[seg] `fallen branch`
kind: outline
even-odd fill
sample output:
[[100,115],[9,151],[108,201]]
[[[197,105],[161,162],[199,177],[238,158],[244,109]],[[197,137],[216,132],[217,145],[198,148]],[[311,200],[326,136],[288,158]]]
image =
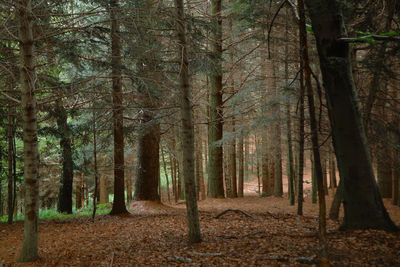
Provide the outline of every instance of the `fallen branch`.
[[243,214],[248,217],[253,218],[251,219],[258,220],[255,218],[251,215],[245,211],[238,209],[233,209],[229,208],[215,216],[213,218],[217,219],[223,215],[229,212],[234,212]]
[[185,263],[191,263],[192,261],[192,259],[178,256],[174,256],[176,257],[168,257],[168,260],[171,261],[177,261]]
[[111,262],[110,263],[110,267],[114,266],[113,265],[114,256],[114,252],[112,252]]
[[202,256],[222,256],[222,253],[207,253],[192,251],[194,252],[192,252],[187,253],[191,255]]

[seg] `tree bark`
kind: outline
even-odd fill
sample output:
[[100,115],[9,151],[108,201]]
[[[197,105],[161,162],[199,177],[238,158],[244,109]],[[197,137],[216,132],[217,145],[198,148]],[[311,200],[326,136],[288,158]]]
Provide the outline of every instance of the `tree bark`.
[[121,62],[120,26],[118,18],[118,9],[119,7],[118,0],[110,0],[111,38],[111,45],[112,57],[111,64],[112,70],[111,72],[112,80],[113,113],[114,143],[114,195],[112,209],[110,213],[112,215],[128,213],[125,204],[124,168],[124,146],[123,123],[123,96],[122,91]]
[[72,214],[72,206],[73,176],[73,162],[72,158],[71,135],[71,131],[68,124],[68,115],[66,110],[63,105],[61,100],[56,102],[56,110],[58,133],[60,137],[60,145],[62,152],[61,158],[62,162],[62,171],[61,184],[59,189],[58,204],[58,211],[61,213],[65,213]]
[[[15,133],[15,122],[14,124],[15,109],[10,99],[8,105],[8,123],[7,127],[8,143],[8,195],[7,201],[8,215],[8,223],[11,224],[13,223],[14,199],[14,171],[15,149],[14,145]],[[10,83],[10,94],[12,89],[12,85]]]
[[211,83],[209,96],[210,100],[209,117],[208,140],[208,148],[209,152],[208,163],[208,197],[215,198],[224,198],[223,175],[223,159],[222,146],[216,143],[223,138],[222,93],[222,16],[221,12],[222,6],[222,0],[211,0],[211,22],[213,26],[211,31],[212,49],[212,57],[214,61],[214,72],[210,78],[210,83]]
[[347,36],[341,9],[342,1],[332,0],[306,0],[309,11],[316,40],[320,62],[320,66],[323,78],[332,132],[333,142],[341,179],[344,183],[343,197],[344,201],[344,218],[341,229],[361,229],[372,228],[393,231],[398,229],[389,216],[384,206],[374,177],[364,129],[358,103],[358,98],[352,77],[350,56],[348,44],[338,39]]
[[183,172],[185,192],[187,217],[188,222],[189,238],[189,243],[197,243],[201,241],[200,227],[196,193],[195,176],[194,138],[194,130],[192,118],[192,109],[191,90],[189,82],[189,76],[187,48],[185,32],[185,22],[183,0],[175,0],[177,15],[176,20],[178,44],[177,48],[181,63],[179,73],[180,85],[181,120],[181,132],[183,152]]
[[243,149],[244,142],[243,131],[241,131],[239,135],[239,139],[237,149],[238,158],[239,170],[238,185],[237,196],[239,197],[243,197],[244,193],[244,147]]
[[326,228],[326,206],[325,201],[324,178],[323,176],[321,160],[319,148],[318,133],[317,122],[315,112],[314,98],[312,89],[311,78],[311,71],[309,63],[307,37],[304,4],[303,0],[298,1],[300,21],[299,25],[300,29],[300,47],[302,51],[302,67],[304,71],[304,75],[307,93],[308,105],[309,109],[310,125],[314,167],[318,192],[319,216],[319,227],[318,232],[320,251],[321,256],[324,258],[328,258]]
[[158,123],[153,121],[153,115],[150,111],[142,110],[140,121],[140,125],[137,143],[137,163],[136,172],[135,191],[134,200],[143,200],[160,201],[160,197],[158,193],[159,173],[160,164],[159,161],[160,127]]
[[18,261],[23,262],[35,261],[38,257],[38,222],[39,200],[39,159],[37,129],[37,122],[35,89],[36,76],[34,58],[33,20],[35,17],[32,12],[31,0],[18,0],[16,5],[19,22],[20,46],[20,51],[22,59],[21,63],[22,95],[23,138],[24,142],[24,172],[25,194],[24,200],[25,204],[24,235],[22,250]]
[[343,198],[343,180],[340,180],[331,205],[329,213],[329,219],[334,220],[338,220],[339,216],[340,206],[342,202]]

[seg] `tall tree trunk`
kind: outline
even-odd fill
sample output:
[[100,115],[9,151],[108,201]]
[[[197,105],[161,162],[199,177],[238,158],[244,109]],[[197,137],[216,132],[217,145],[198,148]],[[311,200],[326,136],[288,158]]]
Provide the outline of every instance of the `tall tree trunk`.
[[93,109],[93,129],[92,127],[93,133],[93,150],[94,170],[94,185],[93,202],[93,206],[92,221],[94,221],[96,213],[98,199],[100,198],[98,192],[98,173],[97,154],[97,137],[96,120],[96,116],[95,109]]
[[339,39],[347,35],[341,9],[342,1],[332,0],[306,0],[312,23],[313,30],[315,34],[321,69],[325,88],[332,133],[333,142],[341,179],[343,179],[344,185],[343,197],[344,201],[344,219],[341,229],[364,229],[368,228],[383,229],[393,231],[398,229],[389,216],[383,204],[374,176],[358,102],[358,98],[351,72],[351,64],[348,44]]
[[276,74],[277,76],[276,67],[274,61],[272,66],[273,70],[272,72],[274,77],[273,76],[274,95],[276,103],[274,105],[274,115],[275,119],[274,126],[273,138],[274,142],[274,157],[273,155],[274,161],[274,197],[282,197],[283,193],[282,170],[282,160],[281,137],[281,130],[280,126],[281,120],[280,122],[281,117],[280,106],[280,96],[279,89],[276,83]]
[[197,192],[198,198],[200,201],[200,199],[204,200],[206,197],[205,186],[204,182],[203,163],[202,140],[201,136],[200,125],[197,125],[196,128],[197,141],[195,141],[195,146],[196,174],[196,178]]
[[102,173],[100,176],[99,182],[100,192],[100,196],[99,203],[101,204],[108,203],[109,201],[109,197],[107,177],[106,173]]
[[[236,153],[236,137],[234,137],[231,140],[228,145],[229,146],[228,155],[228,166],[229,170],[228,174],[231,182],[231,191],[232,195],[231,197],[235,198],[238,196],[237,193],[237,174]],[[234,115],[231,119],[232,133],[235,136],[235,118]]]
[[337,188],[336,170],[336,166],[334,156],[334,152],[333,154],[330,147],[329,152],[329,175],[330,183],[329,187],[332,188]]
[[237,196],[239,197],[243,197],[244,193],[244,147],[243,149],[244,142],[243,131],[240,131],[239,135],[239,139],[237,149],[238,158],[239,170],[239,174],[238,185]]
[[211,85],[210,89],[209,98],[210,103],[209,114],[208,141],[209,158],[208,159],[208,196],[212,198],[224,198],[223,175],[223,159],[222,146],[216,143],[221,140],[223,136],[222,95],[222,16],[221,12],[222,6],[222,0],[211,0],[211,22],[213,26],[211,31],[212,49],[212,57],[214,61],[214,72],[210,78]]
[[[249,174],[250,170],[252,173],[254,169],[254,155],[251,155],[250,152],[250,137],[251,136],[247,135],[246,136],[244,139],[244,180],[246,180],[246,182],[249,178]],[[249,167],[250,165],[250,169]]]
[[159,173],[160,164],[159,163],[159,154],[160,132],[160,127],[158,123],[152,121],[153,115],[150,111],[142,110],[140,121],[140,125],[137,143],[137,163],[136,172],[135,191],[134,200],[145,200],[160,201],[160,197],[158,193]]
[[20,45],[21,61],[21,71],[22,87],[21,85],[22,101],[23,133],[24,147],[24,172],[25,192],[24,203],[25,201],[24,237],[22,250],[18,261],[22,262],[35,261],[38,257],[38,222],[39,200],[39,161],[37,129],[36,99],[34,94],[35,90],[36,77],[33,47],[34,49],[33,28],[33,20],[35,17],[32,12],[31,0],[18,0],[16,5],[19,22]]
[[298,1],[300,21],[299,28],[300,26],[300,46],[302,50],[302,67],[304,70],[304,75],[306,86],[309,110],[310,124],[312,146],[313,154],[314,166],[318,191],[319,217],[319,228],[318,232],[320,251],[321,257],[327,258],[327,252],[326,219],[326,209],[325,196],[322,167],[319,148],[318,131],[315,110],[314,100],[311,82],[311,70],[309,64],[308,52],[307,35],[305,17],[304,3],[303,0]]
[[263,128],[261,143],[262,141],[261,148],[261,169],[262,187],[262,191],[261,196],[269,196],[271,195],[270,186],[271,182],[270,181],[270,170],[269,168],[271,164],[270,163],[269,155],[268,151],[268,137],[267,130]]
[[78,210],[82,208],[82,190],[80,181],[75,184],[75,206],[76,210]]
[[113,113],[114,143],[114,195],[112,209],[110,213],[112,215],[128,213],[125,204],[124,168],[124,146],[123,123],[123,96],[122,91],[121,60],[120,23],[119,25],[118,12],[119,7],[118,0],[110,0],[111,38],[111,47],[112,57],[111,64],[112,70],[111,72],[112,80]]
[[56,111],[58,132],[60,136],[60,145],[62,152],[61,158],[62,160],[62,171],[61,184],[59,189],[58,204],[58,211],[61,213],[65,213],[72,214],[72,206],[73,176],[73,163],[72,158],[71,135],[71,131],[68,124],[68,115],[66,109],[65,109],[61,100],[56,102]]
[[[15,149],[14,145],[15,133],[15,122],[14,124],[15,109],[10,99],[8,105],[8,123],[7,127],[8,137],[8,197],[7,201],[8,215],[8,223],[11,224],[13,223],[14,201],[14,169]],[[10,92],[11,94],[12,87],[11,80],[10,83]]]
[[342,202],[343,198],[343,181],[344,180],[340,179],[339,184],[335,193],[334,198],[331,205],[329,213],[329,219],[334,220],[338,220],[339,216],[340,206]]
[[[303,185],[304,163],[304,139],[305,135],[304,128],[304,121],[305,117],[304,112],[304,96],[305,92],[304,79],[304,72],[302,67],[300,65],[300,82],[299,80],[300,85],[299,108],[299,133],[298,156],[298,170],[297,185],[297,197],[298,201],[297,214],[299,215],[303,215]],[[302,54],[300,50],[300,62],[302,62]]]
[[189,77],[188,60],[186,39],[185,32],[185,22],[183,0],[175,0],[177,15],[176,20],[178,43],[177,49],[179,57],[181,60],[179,75],[180,81],[180,90],[181,116],[182,120],[181,129],[182,144],[183,150],[183,173],[185,189],[186,206],[189,235],[189,243],[197,243],[201,241],[200,227],[196,193],[195,176],[194,138],[194,130],[192,118],[192,103],[191,90],[189,82]]
[[168,202],[169,203],[171,202],[169,186],[169,180],[167,171],[167,167],[165,159],[164,150],[162,146],[161,151],[161,152],[163,164],[164,171],[166,179],[167,192],[167,196]]
[[288,23],[289,19],[288,12],[288,8],[286,8],[285,11],[286,18],[285,23],[285,40],[284,51],[285,55],[284,70],[286,101],[285,106],[286,128],[287,144],[287,168],[288,190],[289,204],[294,206],[295,202],[295,192],[294,188],[295,178],[293,157],[292,140],[292,129],[291,116],[290,112],[291,106],[290,104],[291,94],[289,86],[289,62],[288,64],[289,58],[289,49],[288,45],[289,41],[288,32],[289,34]]

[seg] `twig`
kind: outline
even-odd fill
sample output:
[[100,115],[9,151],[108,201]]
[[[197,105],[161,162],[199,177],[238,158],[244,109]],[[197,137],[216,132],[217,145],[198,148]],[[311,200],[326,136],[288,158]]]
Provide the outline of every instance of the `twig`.
[[187,253],[191,255],[202,256],[222,256],[222,253],[207,253],[192,251],[194,252],[192,252]]
[[114,266],[113,265],[114,256],[114,252],[112,252],[111,262],[110,263],[110,267]]
[[282,2],[278,8],[278,9],[274,15],[274,16],[272,20],[269,28],[267,37],[268,49],[268,58],[271,59],[270,46],[270,37],[272,29],[272,27],[277,16],[284,5],[287,1],[288,0],[286,0],[282,1]]
[[213,218],[217,219],[223,215],[229,212],[232,212],[241,213],[248,217],[253,218],[251,219],[258,220],[255,218],[251,215],[245,211],[238,209],[234,209],[234,210],[230,208],[229,208],[215,216]]

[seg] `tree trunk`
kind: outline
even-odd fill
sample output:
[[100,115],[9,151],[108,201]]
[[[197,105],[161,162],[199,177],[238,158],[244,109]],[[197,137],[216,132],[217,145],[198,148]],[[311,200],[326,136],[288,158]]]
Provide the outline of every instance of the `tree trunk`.
[[378,185],[380,193],[383,198],[391,198],[392,196],[392,165],[391,154],[388,148],[387,147],[388,144],[384,143],[378,145],[378,149],[376,161],[377,161],[377,175]]
[[269,196],[271,195],[270,188],[270,170],[269,168],[271,164],[269,163],[268,142],[268,137],[267,130],[263,129],[262,137],[261,152],[261,173],[262,187],[262,191],[261,196]]
[[[305,134],[304,129],[304,96],[305,92],[304,81],[304,72],[302,67],[300,67],[300,79],[299,81],[300,85],[299,108],[299,133],[298,156],[298,163],[297,192],[297,197],[298,201],[297,214],[299,215],[303,215],[303,183],[304,161],[304,138]],[[302,54],[300,50],[300,55]],[[302,61],[302,59],[299,60]]]
[[93,109],[93,129],[92,127],[93,135],[93,153],[94,173],[94,185],[93,202],[93,206],[92,221],[94,221],[96,213],[98,199],[100,198],[98,192],[99,192],[98,187],[98,173],[97,154],[97,137],[96,120],[96,116],[95,109]]
[[347,36],[345,29],[341,7],[342,1],[332,0],[306,0],[312,23],[313,30],[315,34],[321,69],[325,88],[332,133],[333,142],[341,179],[344,183],[343,197],[344,201],[344,219],[341,229],[364,229],[369,228],[389,230],[393,231],[398,229],[390,218],[383,204],[374,176],[358,103],[358,99],[351,72],[351,65],[349,49],[349,45],[339,39]]
[[[15,149],[14,145],[15,133],[15,122],[14,124],[15,109],[10,99],[8,105],[8,123],[7,127],[8,139],[8,195],[7,203],[8,213],[8,223],[11,224],[13,223],[14,199],[14,171]],[[10,94],[12,89],[12,84],[10,84]]]
[[113,110],[114,147],[114,197],[112,209],[110,215],[119,214],[127,212],[125,205],[124,192],[124,148],[123,125],[123,113],[122,94],[121,67],[121,48],[119,32],[120,28],[119,22],[117,18],[118,0],[110,0],[110,9],[111,31],[110,35],[111,41],[111,47],[112,57],[111,62],[112,72],[111,70],[112,84]]
[[293,157],[292,140],[292,127],[290,110],[291,108],[291,94],[289,86],[289,49],[288,45],[289,41],[288,32],[289,34],[288,25],[289,18],[288,13],[288,8],[286,8],[285,11],[286,18],[285,23],[285,43],[284,47],[285,59],[284,66],[285,86],[285,90],[286,95],[285,100],[286,100],[285,107],[286,126],[287,146],[287,171],[288,187],[288,191],[289,203],[291,206],[295,204],[295,192],[294,188],[295,178]]
[[169,180],[167,171],[167,167],[165,159],[164,150],[162,146],[161,151],[161,152],[163,164],[164,171],[166,179],[167,192],[167,196],[168,202],[169,203],[171,202],[169,186]]
[[340,206],[342,202],[343,198],[343,182],[342,178],[339,182],[339,184],[335,193],[334,198],[332,202],[329,214],[329,219],[334,220],[338,220],[339,216]]
[[136,172],[135,191],[134,200],[143,200],[160,201],[160,197],[158,193],[159,171],[160,166],[159,163],[159,154],[160,132],[160,127],[158,123],[152,121],[153,117],[152,113],[150,111],[142,110],[140,121],[140,125],[137,143],[137,163]]
[[333,154],[330,147],[329,152],[329,174],[330,184],[329,188],[337,188],[336,170],[336,166],[334,156],[334,152]]
[[222,139],[223,135],[222,96],[222,16],[221,12],[222,4],[222,0],[211,0],[211,22],[213,26],[211,32],[212,48],[211,52],[215,70],[214,71],[210,78],[211,83],[209,96],[210,100],[209,116],[208,139],[208,148],[209,152],[208,165],[208,196],[212,198],[224,198],[223,175],[223,159],[222,146],[216,143]]
[[39,200],[39,162],[38,145],[37,128],[36,99],[34,93],[36,90],[35,86],[36,78],[33,47],[34,49],[33,29],[32,31],[34,15],[32,13],[31,0],[19,0],[16,7],[18,13],[20,41],[20,51],[22,59],[21,74],[22,84],[21,88],[22,98],[23,133],[24,147],[24,171],[25,193],[24,201],[25,203],[24,236],[22,250],[18,261],[23,262],[35,261],[38,257],[38,222]]
[[196,132],[195,130],[197,137],[195,142],[195,146],[196,174],[196,180],[197,192],[198,200],[204,200],[206,197],[203,168],[203,162],[202,141],[200,127],[198,124],[196,127]]
[[114,143],[114,195],[112,209],[110,213],[112,215],[128,213],[125,204],[124,168],[124,146],[123,123],[123,97],[122,88],[121,65],[121,53],[120,30],[120,26],[118,18],[118,11],[119,7],[118,0],[110,0],[111,38],[111,45],[112,57],[111,64],[112,70],[111,72],[112,80],[113,113]]
[[185,192],[187,217],[188,222],[189,238],[189,243],[197,243],[201,241],[200,227],[196,193],[195,176],[194,138],[194,129],[192,119],[192,109],[191,90],[189,82],[189,77],[188,60],[186,39],[185,32],[185,22],[183,0],[175,0],[177,15],[176,20],[178,43],[177,49],[179,57],[181,61],[179,76],[180,76],[180,90],[181,116],[182,120],[181,129],[181,133],[183,153],[183,172]]
[[238,188],[237,195],[239,197],[243,197],[244,193],[244,151],[243,147],[244,143],[243,131],[241,131],[239,135],[239,140],[237,148],[239,171]]
[[304,4],[303,0],[298,1],[300,21],[299,25],[300,29],[300,47],[302,51],[302,67],[304,70],[304,75],[307,93],[308,103],[309,109],[310,125],[312,146],[313,154],[314,166],[318,191],[319,217],[319,227],[318,232],[320,253],[323,258],[328,258],[326,228],[326,212],[325,195],[321,160],[319,148],[318,133],[317,123],[315,111],[314,99],[311,82],[311,71],[309,63],[308,51],[307,34],[306,28]]
[[56,110],[58,133],[60,136],[60,145],[62,152],[61,158],[62,160],[62,171],[61,184],[59,189],[58,204],[58,211],[61,213],[65,213],[72,214],[72,206],[73,176],[73,163],[72,159],[71,136],[71,131],[68,124],[68,115],[65,109],[61,100],[60,100],[55,104],[57,105]]
[[273,76],[273,85],[275,92],[274,91],[276,102],[274,105],[274,115],[275,119],[273,137],[274,143],[274,197],[282,197],[283,193],[282,170],[282,159],[281,138],[281,134],[280,121],[281,117],[280,106],[280,95],[278,87],[276,84],[276,65],[273,60],[273,67],[272,65],[273,71],[272,70]]
[[[237,193],[237,175],[236,154],[236,138],[234,137],[231,140],[228,145],[229,146],[228,155],[228,166],[229,170],[228,174],[231,182],[231,191],[232,195],[231,197],[235,198],[238,196]],[[234,135],[235,137],[235,119],[233,116],[231,120],[232,131],[233,137]]]
[[76,210],[78,210],[82,208],[82,190],[80,182],[77,182],[75,186],[75,206]]
[[[246,180],[246,182],[249,178],[249,174],[250,170],[252,173],[254,169],[254,163],[253,158],[254,160],[254,155],[251,155],[250,152],[250,137],[248,134],[244,140],[244,151],[245,149],[244,156],[244,180]],[[250,169],[249,167],[250,165]]]

